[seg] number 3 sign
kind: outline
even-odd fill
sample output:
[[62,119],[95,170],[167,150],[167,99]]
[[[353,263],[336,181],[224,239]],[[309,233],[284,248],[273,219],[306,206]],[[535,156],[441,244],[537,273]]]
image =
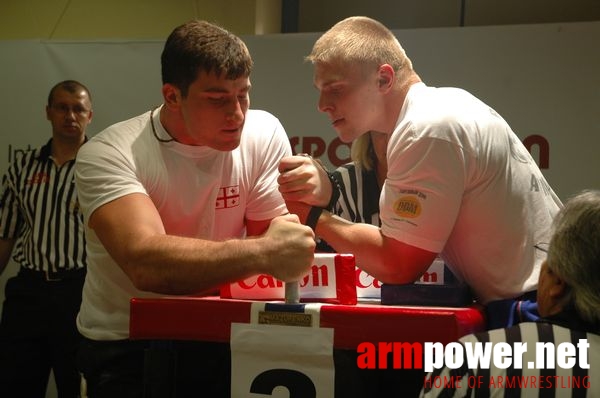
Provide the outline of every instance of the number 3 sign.
[[232,323],[231,328],[231,397],[313,398],[334,396],[333,329],[313,327]]

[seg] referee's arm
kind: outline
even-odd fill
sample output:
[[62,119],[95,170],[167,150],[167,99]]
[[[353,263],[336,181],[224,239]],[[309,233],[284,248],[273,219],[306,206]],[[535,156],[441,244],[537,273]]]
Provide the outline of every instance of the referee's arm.
[[8,263],[15,243],[15,239],[4,239],[0,238],[0,274],[2,274]]

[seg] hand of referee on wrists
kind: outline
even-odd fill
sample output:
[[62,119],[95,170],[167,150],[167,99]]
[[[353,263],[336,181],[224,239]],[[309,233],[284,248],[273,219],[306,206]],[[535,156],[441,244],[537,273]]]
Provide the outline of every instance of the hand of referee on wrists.
[[307,155],[299,155],[284,158],[280,161],[279,170],[280,174],[278,178],[279,190],[286,202],[296,201],[305,203],[313,206],[324,207],[328,204],[332,194],[332,187],[325,168],[319,164],[316,160]]

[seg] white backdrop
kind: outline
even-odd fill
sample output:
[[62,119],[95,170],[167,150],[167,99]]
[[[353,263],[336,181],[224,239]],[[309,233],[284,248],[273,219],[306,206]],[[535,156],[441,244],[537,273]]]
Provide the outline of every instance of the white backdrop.
[[[400,30],[396,33],[423,80],[431,86],[455,86],[467,89],[496,109],[511,125],[520,138],[548,143],[548,148],[540,150],[534,145],[534,158],[542,160],[542,170],[559,196],[564,199],[583,188],[600,188],[600,157],[596,154],[600,146],[600,54],[597,43],[600,38],[600,22],[584,23]],[[50,135],[50,125],[45,119],[44,109],[48,92],[53,84],[64,79],[78,79],[89,87],[93,98],[94,118],[88,132],[91,136],[110,124],[145,111],[160,102],[160,55],[164,40],[140,41],[69,42],[61,41],[0,41],[0,77],[2,92],[0,96],[0,172],[4,172],[15,151],[44,143]],[[252,78],[252,107],[269,110],[280,118],[297,152],[310,152],[321,156],[328,165],[336,165],[348,158],[348,146],[336,144],[335,133],[324,116],[316,110],[317,92],[312,85],[312,67],[303,61],[319,34],[283,34],[244,37],[256,62]],[[3,292],[4,280],[13,271],[9,270],[2,277],[0,291]]]

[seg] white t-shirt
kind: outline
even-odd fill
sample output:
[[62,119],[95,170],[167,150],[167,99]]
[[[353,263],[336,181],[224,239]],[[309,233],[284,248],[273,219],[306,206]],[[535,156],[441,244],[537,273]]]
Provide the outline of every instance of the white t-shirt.
[[453,88],[433,88],[419,82],[410,88],[394,131],[389,140],[387,153],[388,173],[380,200],[382,231],[386,236],[429,251],[439,253],[456,275],[471,286],[477,298],[484,303],[494,300],[513,297],[536,289],[540,266],[546,254],[534,248],[537,243],[549,243],[551,222],[562,204],[550,187],[533,159],[506,122],[491,108],[464,90]]
[[[279,159],[291,154],[289,139],[278,119],[264,111],[248,110],[239,147],[229,153],[202,146],[188,146],[176,142],[160,143],[153,134],[150,122],[150,112],[111,126],[91,139],[79,150],[76,162],[76,183],[86,226],[88,249],[88,269],[81,308],[77,321],[80,332],[88,338],[100,340],[125,339],[129,334],[129,302],[132,297],[154,297],[158,295],[137,290],[130,280],[104,249],[94,231],[87,227],[90,215],[103,204],[132,193],[146,194],[151,198],[160,214],[167,234],[215,240],[244,237],[245,231],[245,219],[260,220],[270,219],[286,212],[285,204],[278,190],[277,180]],[[159,121],[160,108],[154,112],[154,123],[158,136],[164,139],[170,138]]]

